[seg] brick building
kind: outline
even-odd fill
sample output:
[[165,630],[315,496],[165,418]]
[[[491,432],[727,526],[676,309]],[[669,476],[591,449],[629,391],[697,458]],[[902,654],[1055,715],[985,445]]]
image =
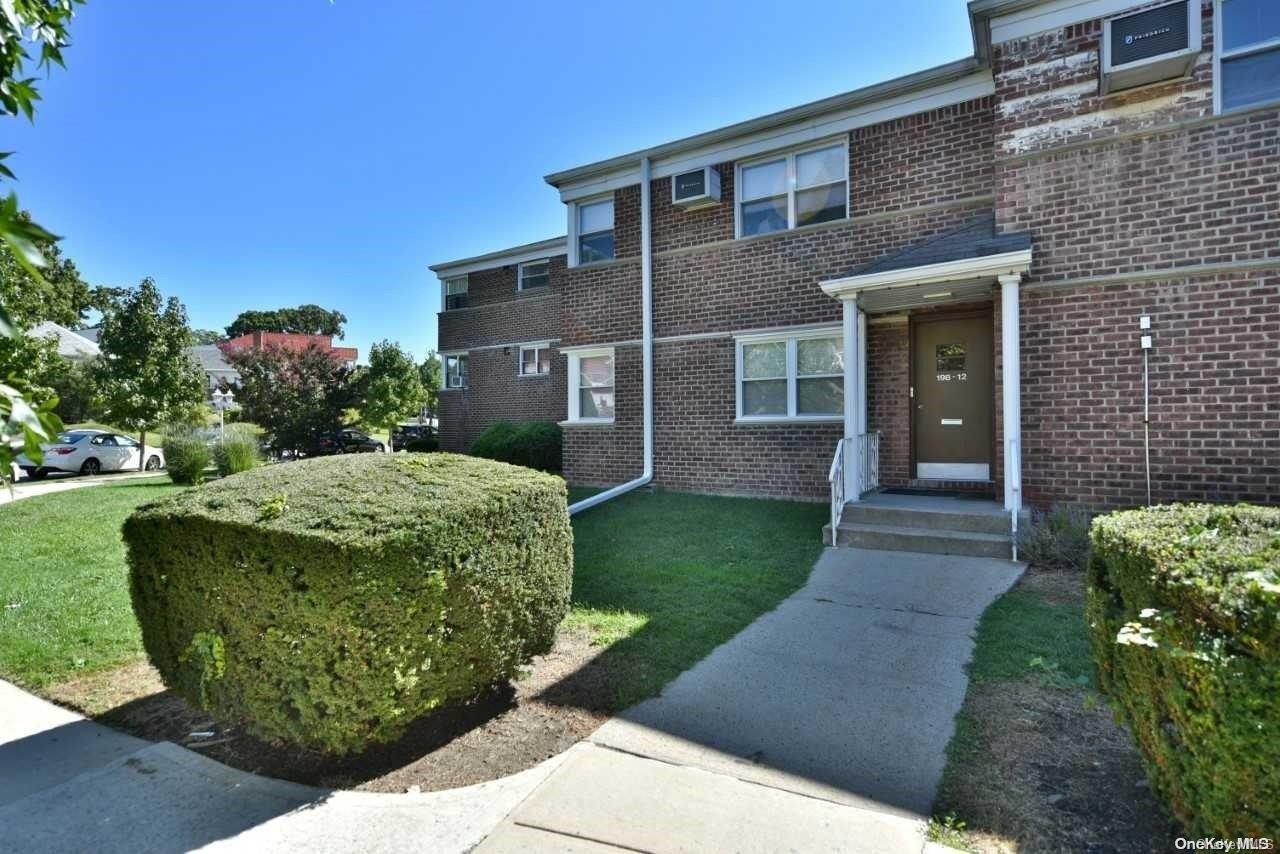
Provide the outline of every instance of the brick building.
[[218,345],[219,349],[261,349],[269,347],[278,347],[288,350],[304,350],[310,347],[316,347],[329,353],[336,359],[353,368],[358,356],[358,349],[350,347],[334,346],[332,336],[326,335],[265,331],[253,331],[228,340]]
[[[1128,0],[973,0],[969,5],[975,53],[960,61],[700,135],[546,176],[567,208],[567,237],[432,267],[441,280],[440,351],[447,361],[440,413],[444,447],[461,450],[493,420],[555,420],[565,425],[564,474],[572,484],[613,485],[637,478],[645,470],[646,398],[651,393],[651,474],[654,485],[677,490],[825,499],[835,458],[845,494],[855,498],[873,487],[964,490],[986,493],[1008,507],[1073,501],[1094,508],[1133,505],[1151,498],[1280,501],[1280,4],[1267,0],[1192,0],[1143,4]],[[1144,438],[1144,388],[1149,400],[1149,440]]]

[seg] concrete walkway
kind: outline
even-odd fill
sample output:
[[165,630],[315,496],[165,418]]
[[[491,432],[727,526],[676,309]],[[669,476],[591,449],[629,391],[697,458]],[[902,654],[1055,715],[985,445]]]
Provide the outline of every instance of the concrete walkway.
[[14,483],[12,492],[6,488],[0,487],[0,505],[27,498],[75,489],[113,483],[118,483],[139,478],[165,477],[164,472],[136,472],[132,471],[90,476],[72,474],[60,475],[52,475],[38,481],[25,478]]
[[0,851],[137,851],[238,850],[331,852],[346,851],[790,851],[917,852],[937,847],[924,841],[924,829],[966,685],[963,669],[972,651],[972,635],[982,610],[1016,580],[1023,566],[1000,560],[852,550],[827,550],[804,587],[670,684],[660,697],[640,704],[602,727],[591,739],[528,771],[490,783],[439,793],[393,795],[326,791],[263,778],[227,768],[172,744],[149,745],[94,724],[0,682]]

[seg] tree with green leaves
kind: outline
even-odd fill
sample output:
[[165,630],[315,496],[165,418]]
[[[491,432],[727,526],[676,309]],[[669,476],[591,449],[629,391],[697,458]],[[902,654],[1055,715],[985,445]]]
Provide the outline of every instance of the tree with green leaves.
[[325,309],[313,303],[292,308],[283,308],[271,310],[248,310],[240,313],[226,329],[227,338],[235,338],[251,332],[262,331],[329,336],[341,339],[344,335],[344,326],[347,321],[346,315],[338,311]]
[[439,399],[439,392],[442,386],[443,375],[442,377],[443,368],[441,360],[433,349],[418,367],[421,384],[424,388],[425,396],[424,407],[429,418],[434,420],[437,414]]
[[[94,366],[94,378],[104,419],[123,428],[139,431],[144,445],[147,431],[167,422],[188,418],[203,405],[205,385],[203,373],[185,352],[191,335],[184,306],[174,296],[164,301],[154,281],[146,277],[137,288],[128,290],[117,306],[104,315],[99,341],[103,353]],[[145,455],[140,455],[139,468],[144,464]]]
[[321,347],[289,348],[273,345],[262,347],[237,347],[224,344],[221,350],[240,377],[233,391],[242,417],[264,428],[269,436],[272,448],[278,452],[305,451],[311,448],[319,434],[336,430],[341,427],[344,412],[358,402],[352,371],[329,351]]
[[[49,71],[54,64],[64,66],[62,51],[68,44],[68,27],[76,5],[81,5],[85,0],[3,0],[0,4],[0,116],[24,116],[30,121],[34,120],[35,104],[40,98],[35,76],[26,76],[32,71]],[[38,244],[56,238],[29,218],[22,216],[16,194],[12,192],[0,201],[0,241],[9,247],[20,264],[33,274],[46,264]],[[13,152],[0,152],[0,179],[15,180],[15,175],[4,162]],[[39,59],[33,60],[27,46],[39,46]]]
[[[35,103],[39,98],[35,77],[27,76],[33,64],[28,46],[39,46],[39,59],[34,62],[35,70],[49,70],[53,64],[63,65],[62,49],[68,44],[68,26],[76,6],[84,0],[0,0],[0,117],[25,115],[29,121],[34,119]],[[0,364],[0,482],[9,483],[16,455],[23,450],[34,463],[42,460],[41,442],[52,441],[62,426],[53,410],[57,400],[52,395],[42,396],[42,390],[32,386],[29,377],[30,359],[18,349],[29,345],[16,316],[20,310],[8,305],[13,296],[0,293],[0,342],[7,342],[11,364]],[[44,281],[38,271],[48,263],[40,247],[58,239],[21,212],[17,195],[12,191],[0,199],[0,245],[7,249],[15,265],[37,281]],[[13,152],[0,152],[0,180],[15,180],[15,175],[5,162]],[[0,266],[0,284],[16,281],[8,269]]]
[[192,345],[210,345],[217,344],[225,340],[222,333],[215,330],[199,329],[192,329]]
[[384,340],[373,345],[369,357],[369,365],[363,378],[364,404],[361,410],[362,420],[370,426],[387,430],[419,413],[426,399],[426,392],[422,384],[418,366],[409,354],[396,343]]

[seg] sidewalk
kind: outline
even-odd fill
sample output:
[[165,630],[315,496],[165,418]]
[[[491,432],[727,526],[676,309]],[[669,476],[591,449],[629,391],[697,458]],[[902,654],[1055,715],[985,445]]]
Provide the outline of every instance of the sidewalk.
[[121,472],[95,476],[71,475],[55,475],[39,481],[25,479],[14,484],[12,494],[8,488],[0,487],[0,505],[31,497],[74,489],[126,481],[139,478],[165,477],[164,472]]

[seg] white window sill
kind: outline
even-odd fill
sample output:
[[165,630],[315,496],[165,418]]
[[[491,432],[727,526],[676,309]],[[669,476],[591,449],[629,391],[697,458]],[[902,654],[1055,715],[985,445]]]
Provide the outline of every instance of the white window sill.
[[569,420],[558,422],[560,427],[611,427],[615,424],[613,419],[595,419],[593,420]]
[[527,373],[522,373],[517,375],[517,379],[545,379],[550,377],[550,372],[545,372],[541,373],[535,373],[531,374]]
[[734,420],[733,424],[746,426],[757,425],[786,425],[809,424],[843,423],[843,416],[837,415],[833,416],[801,416],[789,417],[785,416],[767,417],[739,417]]
[[469,386],[465,386],[461,387],[449,387],[440,389],[439,391],[444,392],[459,392],[469,390]]

